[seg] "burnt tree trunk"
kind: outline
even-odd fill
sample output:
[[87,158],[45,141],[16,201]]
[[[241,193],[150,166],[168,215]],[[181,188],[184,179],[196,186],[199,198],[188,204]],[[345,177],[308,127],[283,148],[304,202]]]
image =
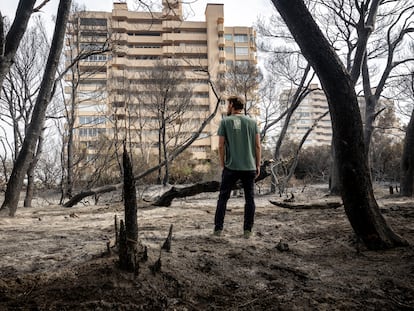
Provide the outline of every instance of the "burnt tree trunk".
[[5,30],[3,17],[0,11],[0,89],[1,89],[4,78],[9,71],[18,48],[25,32],[36,1],[37,0],[20,0],[17,8],[15,17],[13,23],[10,28],[8,32],[6,37],[4,37],[4,30]]
[[24,207],[31,207],[32,202],[35,188],[35,169],[40,158],[41,152],[42,154],[43,144],[43,136],[44,128],[39,138],[36,150],[36,154],[34,155],[27,172],[27,184],[26,195],[24,201]]
[[405,196],[409,197],[413,195],[414,180],[413,175],[414,177],[414,111],[413,111],[408,125],[406,131],[403,152],[401,160],[401,171],[400,192],[401,196]]
[[121,269],[132,272],[138,272],[138,233],[137,210],[136,188],[131,162],[124,143],[123,161],[124,179],[124,209],[125,215],[124,219],[125,223],[121,221],[119,239],[119,264]]
[[220,182],[216,181],[210,181],[208,182],[196,183],[196,184],[186,187],[181,188],[173,187],[168,191],[163,194],[156,202],[152,203],[153,206],[160,206],[167,207],[171,205],[172,201],[176,198],[180,198],[197,195],[198,194],[208,192],[214,192],[219,191],[220,186]]
[[33,111],[32,117],[29,125],[19,154],[14,164],[10,178],[7,186],[3,204],[0,209],[9,209],[9,215],[14,217],[17,208],[21,190],[23,186],[24,177],[26,173],[32,157],[35,152],[36,145],[43,126],[47,107],[51,99],[54,85],[54,79],[59,63],[64,41],[66,26],[70,12],[71,0],[60,0],[53,38],[45,70],[43,76],[38,95]]
[[349,74],[313,19],[303,0],[271,0],[281,15],[291,32],[305,57],[315,70],[320,80],[328,101],[332,122],[334,146],[337,159],[339,175],[342,187],[342,198],[347,216],[356,234],[365,244],[370,249],[385,249],[409,244],[405,240],[393,232],[381,214],[373,193],[364,142],[362,122],[353,82]]
[[339,176],[337,158],[335,154],[335,150],[333,146],[333,142],[332,140],[331,149],[331,158],[332,156],[330,168],[329,191],[329,194],[333,196],[340,195],[341,193],[341,184],[339,178]]

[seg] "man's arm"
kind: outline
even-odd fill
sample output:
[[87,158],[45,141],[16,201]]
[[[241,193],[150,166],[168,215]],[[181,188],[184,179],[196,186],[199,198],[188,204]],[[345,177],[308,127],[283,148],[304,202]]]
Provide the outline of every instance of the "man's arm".
[[224,165],[225,161],[224,162],[225,156],[225,137],[223,136],[219,136],[219,143],[218,147],[219,155],[219,162],[222,169],[224,169]]
[[256,134],[255,143],[255,151],[256,169],[256,178],[258,177],[260,173],[261,155],[261,147],[260,134]]

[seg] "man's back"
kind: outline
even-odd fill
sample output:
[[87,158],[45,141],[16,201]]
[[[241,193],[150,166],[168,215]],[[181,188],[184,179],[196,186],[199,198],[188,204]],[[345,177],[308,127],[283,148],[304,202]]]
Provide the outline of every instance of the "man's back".
[[221,122],[218,132],[218,136],[224,136],[225,140],[225,166],[230,169],[234,170],[249,171],[256,171],[255,148],[255,144],[256,134],[259,134],[257,123],[252,119],[244,115],[238,114],[224,118]]

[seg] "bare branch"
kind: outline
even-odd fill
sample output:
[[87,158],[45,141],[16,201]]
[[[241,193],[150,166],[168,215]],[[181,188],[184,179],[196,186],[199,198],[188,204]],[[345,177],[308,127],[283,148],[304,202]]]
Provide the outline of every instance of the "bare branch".
[[39,12],[50,0],[44,0],[41,4],[33,9],[33,13]]

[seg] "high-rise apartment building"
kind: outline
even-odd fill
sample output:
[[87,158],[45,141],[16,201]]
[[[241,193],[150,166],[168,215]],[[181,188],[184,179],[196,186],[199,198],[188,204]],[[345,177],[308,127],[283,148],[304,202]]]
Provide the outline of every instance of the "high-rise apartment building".
[[[148,158],[159,151],[160,135],[165,135],[170,147],[188,139],[199,127],[206,117],[212,113],[216,107],[217,99],[208,81],[216,82],[225,74],[227,66],[236,65],[257,64],[254,28],[248,27],[224,27],[224,19],[223,4],[207,4],[205,11],[205,21],[189,21],[183,20],[181,1],[162,0],[163,8],[162,12],[148,12],[129,11],[126,2],[114,2],[112,12],[83,11],[73,14],[68,30],[68,45],[66,53],[68,62],[82,52],[90,52],[89,56],[79,62],[76,75],[66,75],[66,81],[77,87],[66,87],[66,93],[74,99],[73,111],[74,113],[75,141],[89,158],[98,155],[104,137],[108,140],[127,140],[131,146]],[[205,159],[210,151],[217,148],[217,127],[225,108],[222,104],[216,116],[204,129],[200,136],[188,149],[196,159]],[[167,101],[165,93],[175,91]],[[107,47],[112,47],[105,52],[98,52]],[[159,130],[164,126],[165,132]]]
[[[309,146],[317,146],[330,145],[332,138],[332,130],[331,119],[329,113],[321,119],[317,120],[329,110],[328,103],[324,91],[319,88],[317,84],[313,84],[309,86],[313,91],[309,93],[296,110],[292,116],[287,133],[289,139],[296,142],[300,142],[309,129],[315,124],[314,128],[303,145],[305,148]],[[383,133],[393,138],[401,137],[401,132],[397,129],[400,127],[398,118],[396,118],[393,107],[394,103],[390,100],[382,99],[378,102],[381,107],[387,107],[389,114],[387,115],[388,119],[387,129]],[[280,102],[287,106],[291,102],[292,90],[284,90],[280,96]],[[358,101],[363,122],[365,117],[365,99],[362,97],[358,97]]]
[[[323,90],[317,88],[317,85],[311,85],[310,88],[315,90],[308,94],[295,111],[291,118],[287,134],[289,139],[296,142],[300,142],[302,138],[317,119],[321,117],[324,113],[328,111],[328,105],[326,97]],[[331,120],[329,114],[322,118],[304,143],[304,147],[311,146],[331,145],[332,133]],[[291,90],[284,90],[280,96],[280,102],[284,107],[288,107],[290,105],[293,95]]]

